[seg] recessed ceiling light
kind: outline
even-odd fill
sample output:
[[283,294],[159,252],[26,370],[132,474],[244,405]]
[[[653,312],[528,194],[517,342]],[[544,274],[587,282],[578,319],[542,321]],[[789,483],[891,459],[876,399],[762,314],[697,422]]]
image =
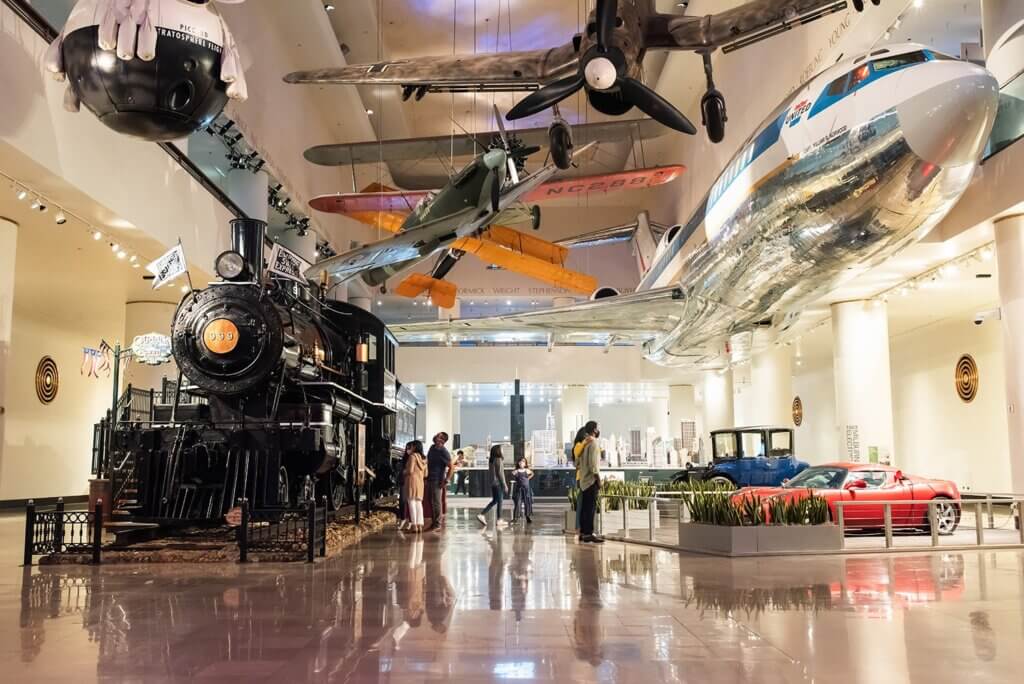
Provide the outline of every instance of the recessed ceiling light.
[[64,225],[67,221],[66,216],[62,210],[59,210],[55,215],[54,220],[57,225]]
[[371,116],[374,115],[374,110],[369,108],[366,109],[366,114]]
[[98,231],[93,232],[93,239],[98,241],[102,238],[102,234]]
[[28,191],[23,188],[18,191],[17,196],[17,200],[21,201],[25,200],[28,196]]
[[335,9],[335,5],[331,3],[325,3],[324,6],[325,11],[330,12],[334,11]]

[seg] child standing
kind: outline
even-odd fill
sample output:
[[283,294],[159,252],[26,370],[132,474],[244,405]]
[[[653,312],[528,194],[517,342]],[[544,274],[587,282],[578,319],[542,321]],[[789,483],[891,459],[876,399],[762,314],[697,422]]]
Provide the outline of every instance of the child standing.
[[530,481],[535,473],[529,468],[525,458],[521,458],[517,463],[516,468],[512,473],[512,477],[515,487],[513,494],[514,498],[514,509],[513,522],[519,519],[521,507],[524,509],[526,520],[528,524],[532,523],[533,505],[533,498]]

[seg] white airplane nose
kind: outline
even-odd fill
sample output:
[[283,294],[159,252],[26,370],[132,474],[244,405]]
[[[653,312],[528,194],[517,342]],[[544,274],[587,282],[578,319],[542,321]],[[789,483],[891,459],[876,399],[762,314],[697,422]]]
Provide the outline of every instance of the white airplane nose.
[[[944,168],[977,162],[988,140],[998,107],[998,83],[985,69],[969,63],[948,61],[932,63],[941,79],[937,84],[905,100],[896,108],[904,135],[913,152],[923,160]],[[915,78],[915,69],[909,69],[907,78]]]

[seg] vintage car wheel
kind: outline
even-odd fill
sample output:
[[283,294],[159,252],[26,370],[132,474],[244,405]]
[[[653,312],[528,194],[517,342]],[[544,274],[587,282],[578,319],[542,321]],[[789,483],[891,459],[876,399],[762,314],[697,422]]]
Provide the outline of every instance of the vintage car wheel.
[[707,482],[717,487],[723,488],[736,489],[737,487],[736,483],[730,478],[724,475],[715,475],[706,479]]
[[[958,527],[960,516],[960,507],[947,497],[935,497],[934,500],[940,502],[935,505],[938,534],[944,536],[952,535]],[[930,530],[930,525],[926,519],[926,527]]]

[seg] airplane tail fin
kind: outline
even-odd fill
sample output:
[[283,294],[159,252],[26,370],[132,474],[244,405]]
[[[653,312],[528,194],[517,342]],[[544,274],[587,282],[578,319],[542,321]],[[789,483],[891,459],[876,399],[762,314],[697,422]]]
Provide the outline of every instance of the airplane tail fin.
[[398,295],[410,298],[415,298],[427,292],[433,303],[442,308],[448,309],[454,307],[458,287],[452,283],[434,278],[424,274],[416,273],[408,276],[394,291]]

